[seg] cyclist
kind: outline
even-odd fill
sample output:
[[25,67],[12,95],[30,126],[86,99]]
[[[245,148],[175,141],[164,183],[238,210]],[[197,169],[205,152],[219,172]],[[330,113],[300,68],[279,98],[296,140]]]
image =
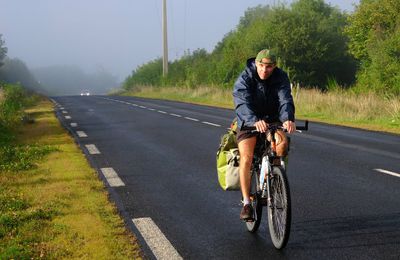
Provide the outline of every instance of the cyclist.
[[[235,106],[235,112],[237,117],[239,129],[243,126],[255,126],[258,132],[266,132],[268,123],[277,122],[281,122],[290,134],[296,130],[294,113],[295,109],[291,92],[290,83],[286,72],[276,66],[276,56],[272,50],[264,49],[257,54],[256,58],[251,58],[247,60],[247,64],[245,69],[239,76],[234,85],[233,95]],[[257,133],[253,133],[249,131],[238,130],[237,137],[240,159],[240,164],[239,169],[241,190],[243,198],[243,207],[240,213],[240,219],[247,221],[251,221],[253,217],[253,210],[250,199],[250,183],[251,179],[250,172],[255,147],[257,139]],[[267,122],[263,121],[267,117]]]

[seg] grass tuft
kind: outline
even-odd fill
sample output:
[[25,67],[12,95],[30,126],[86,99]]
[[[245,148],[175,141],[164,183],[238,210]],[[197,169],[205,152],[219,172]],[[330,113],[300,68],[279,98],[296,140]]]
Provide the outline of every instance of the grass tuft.
[[28,170],[35,166],[35,162],[41,159],[46,155],[52,152],[57,150],[57,148],[47,145],[19,145],[17,146],[11,145],[0,148],[0,170],[7,171],[13,171]]

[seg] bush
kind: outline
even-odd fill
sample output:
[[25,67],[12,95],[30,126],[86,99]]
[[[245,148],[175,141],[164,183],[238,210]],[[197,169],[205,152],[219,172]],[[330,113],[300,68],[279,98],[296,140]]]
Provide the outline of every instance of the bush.
[[20,123],[22,117],[24,113],[23,109],[24,109],[28,100],[24,89],[19,85],[11,85],[7,84],[2,87],[4,96],[0,104],[0,125],[4,128],[13,128]]

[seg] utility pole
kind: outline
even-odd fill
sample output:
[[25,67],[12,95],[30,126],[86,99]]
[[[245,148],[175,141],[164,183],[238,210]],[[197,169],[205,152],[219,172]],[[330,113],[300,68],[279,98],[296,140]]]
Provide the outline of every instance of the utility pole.
[[163,76],[166,77],[168,73],[168,52],[167,33],[167,13],[166,0],[163,0],[163,20],[162,24],[163,38]]

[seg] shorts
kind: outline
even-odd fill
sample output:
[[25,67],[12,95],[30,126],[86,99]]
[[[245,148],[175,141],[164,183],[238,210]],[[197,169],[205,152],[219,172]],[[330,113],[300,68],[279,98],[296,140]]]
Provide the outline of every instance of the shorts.
[[238,143],[243,140],[246,139],[251,138],[257,136],[258,136],[259,133],[258,132],[254,132],[246,130],[242,131],[241,129],[240,131],[238,131],[236,136],[237,138],[237,143]]

